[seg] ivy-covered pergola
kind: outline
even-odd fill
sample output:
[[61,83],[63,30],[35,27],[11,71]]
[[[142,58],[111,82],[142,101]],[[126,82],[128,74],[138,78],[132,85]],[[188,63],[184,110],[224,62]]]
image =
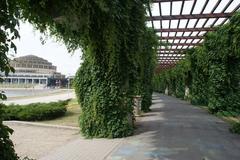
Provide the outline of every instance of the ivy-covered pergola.
[[[79,122],[82,134],[88,137],[107,137],[111,138],[118,137],[124,137],[133,134],[133,97],[139,94],[142,98],[142,111],[148,111],[151,104],[152,87],[151,82],[153,75],[156,62],[156,55],[158,43],[158,38],[154,31],[146,26],[146,9],[149,4],[149,0],[125,0],[121,1],[117,0],[96,0],[92,1],[86,0],[6,0],[1,2],[2,11],[10,17],[2,17],[4,24],[0,31],[4,34],[3,38],[5,47],[4,56],[8,53],[10,47],[15,48],[13,40],[19,37],[18,33],[13,37],[9,37],[8,32],[17,33],[17,28],[20,20],[27,21],[32,24],[37,29],[45,34],[52,36],[63,42],[67,47],[69,51],[73,51],[79,48],[83,50],[83,61],[76,75],[75,82],[75,89],[78,101],[81,107],[81,113]],[[5,62],[7,67],[6,74],[10,71],[9,60],[5,57]]]
[[[161,8],[160,11],[160,16],[155,16],[151,13],[148,19],[152,24],[156,31],[160,31],[161,40],[167,42],[168,46],[163,46],[159,48],[159,66],[154,78],[154,89],[159,92],[178,97],[189,101],[193,104],[206,106],[211,113],[223,115],[230,115],[237,118],[240,116],[240,35],[240,1],[236,0],[219,0],[213,1],[207,0],[202,3],[198,0],[186,1],[171,0],[169,1],[166,0],[162,1],[153,1],[160,6],[164,3],[169,3],[170,9],[169,15],[161,15]],[[173,7],[175,2],[180,2],[180,12],[176,15],[172,14]],[[187,2],[191,2],[186,5],[191,8],[187,13],[183,14],[183,8]],[[166,29],[161,25],[165,19],[169,21],[168,26],[165,25]],[[156,20],[160,25],[160,29],[155,27]],[[175,28],[170,25],[177,19]],[[240,123],[238,123],[236,129],[239,132]],[[180,28],[182,20],[185,20],[184,25]],[[199,9],[196,11],[196,6]],[[167,32],[164,36],[165,31]]]
[[238,11],[240,7],[240,2],[237,0],[217,0],[213,1],[207,0],[152,0],[152,6],[149,10],[147,21],[151,24],[150,25],[160,37],[161,41],[168,45],[159,46],[157,60],[158,58],[158,71],[174,67],[180,59],[184,59],[186,50],[200,45],[203,41],[205,35],[209,32],[213,31],[216,26],[222,25],[227,23],[230,17],[234,16],[234,13]]
[[[60,0],[2,0],[0,4],[0,70],[6,74],[14,70],[9,63],[8,55],[11,50],[17,52],[13,40],[19,38],[18,30],[19,20],[29,21],[37,29],[44,33],[55,37],[66,45],[69,51],[73,51],[79,48],[83,50],[83,61],[76,75],[75,82],[75,89],[78,101],[81,107],[79,122],[82,134],[88,137],[107,137],[111,138],[128,136],[133,134],[133,97],[139,94],[142,98],[142,111],[150,111],[151,97],[153,89],[152,80],[156,91],[162,92],[167,86],[169,94],[184,98],[190,98],[193,103],[208,105],[212,112],[229,110],[240,113],[240,85],[240,51],[239,46],[240,40],[239,36],[240,14],[233,15],[240,7],[239,0],[158,0]],[[9,138],[9,134],[12,130],[3,125],[0,117],[0,129],[4,131],[1,137],[0,146],[5,149],[1,156],[10,159],[18,159],[14,151],[12,142]],[[190,97],[185,97],[186,86],[190,88]],[[161,74],[153,76],[156,65]],[[6,98],[1,92],[0,99]],[[150,29],[145,23],[150,22]],[[3,116],[0,105],[0,116]],[[219,27],[216,25],[224,25]]]

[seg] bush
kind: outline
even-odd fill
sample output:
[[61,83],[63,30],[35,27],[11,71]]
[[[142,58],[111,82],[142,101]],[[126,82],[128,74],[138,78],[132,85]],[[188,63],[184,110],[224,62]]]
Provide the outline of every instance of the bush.
[[29,121],[48,120],[56,118],[64,115],[66,111],[66,105],[67,105],[69,100],[64,101],[55,102],[47,103],[36,103],[25,105],[13,105],[5,106],[4,109],[5,113],[4,118],[4,120],[16,120]]
[[3,115],[5,114],[3,109],[4,105],[0,104],[0,155],[1,159],[6,160],[17,160],[19,158],[15,152],[14,148],[14,144],[13,143],[10,139],[10,134],[14,133],[13,132],[13,130],[8,127],[4,125],[3,126],[2,119]]
[[240,123],[234,123],[230,129],[231,132],[233,133],[240,134]]

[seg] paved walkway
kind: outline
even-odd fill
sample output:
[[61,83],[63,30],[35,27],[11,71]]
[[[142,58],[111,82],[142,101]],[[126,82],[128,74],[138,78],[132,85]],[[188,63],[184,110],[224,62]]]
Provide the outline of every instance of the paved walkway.
[[137,128],[135,136],[127,138],[124,143],[109,156],[106,160],[240,160],[240,136],[229,133],[228,128],[230,127],[226,123],[212,115],[211,115],[204,110],[193,106],[184,101],[179,100],[175,98],[163,95],[155,94],[154,93],[152,111],[144,115],[137,123]]
[[79,133],[79,127],[70,127],[53,125],[49,125],[38,123],[25,122],[13,121],[6,121],[3,123],[13,129],[14,129],[14,133],[11,137],[15,146],[15,149],[18,155],[22,158],[26,156],[39,160],[102,160],[106,158],[116,147],[122,143],[123,139],[86,139],[82,137]]
[[[124,139],[115,139],[111,140],[105,139],[84,139],[79,135],[77,130],[71,129],[54,127],[50,128],[42,126],[32,126],[26,123],[27,129],[20,125],[9,124],[16,131],[13,136],[13,140],[16,145],[16,151],[25,153],[21,155],[29,155],[29,157],[37,158],[40,160],[240,160],[240,135],[231,134],[228,130],[229,125],[221,120],[201,109],[193,106],[184,101],[179,100],[175,98],[157,94],[153,94],[153,100],[152,111],[137,119],[137,129],[135,135]],[[31,156],[34,152],[35,156]]]
[[43,103],[51,102],[55,102],[61,100],[65,100],[75,98],[75,94],[74,91],[70,90],[68,91],[67,91],[63,93],[59,93],[55,95],[47,95],[45,96],[43,95],[35,97],[31,97],[23,98],[12,100],[3,101],[3,103],[7,105],[12,103],[17,104],[26,104],[42,102]]
[[15,146],[15,149],[19,156],[23,157],[27,156],[31,158],[38,159],[48,154],[53,150],[70,142],[73,141],[79,137],[79,128],[54,126],[42,124],[38,124],[26,122],[10,121],[5,121],[4,124],[8,126],[13,129],[14,129],[14,133],[11,137]]

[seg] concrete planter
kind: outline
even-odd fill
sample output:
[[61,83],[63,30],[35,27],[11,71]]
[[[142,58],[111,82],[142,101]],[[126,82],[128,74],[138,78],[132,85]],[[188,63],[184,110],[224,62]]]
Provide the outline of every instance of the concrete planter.
[[138,95],[133,97],[134,107],[134,115],[137,116],[141,116],[141,107],[142,97]]

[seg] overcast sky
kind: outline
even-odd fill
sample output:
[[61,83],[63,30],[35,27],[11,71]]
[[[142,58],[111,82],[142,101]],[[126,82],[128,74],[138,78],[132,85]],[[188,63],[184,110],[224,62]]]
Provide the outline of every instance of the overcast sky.
[[45,37],[39,31],[35,30],[34,29],[32,25],[28,23],[21,23],[20,26],[20,34],[21,38],[20,39],[16,41],[17,49],[17,54],[15,54],[15,57],[18,57],[31,54],[31,55],[35,55],[43,58],[53,63],[53,65],[57,66],[57,71],[58,71],[68,76],[69,75],[74,75],[77,69],[79,68],[81,60],[80,57],[82,53],[81,50],[77,50],[74,54],[68,52],[64,44],[62,44],[59,42],[54,41],[54,39],[49,37],[45,44],[41,44],[40,36],[41,37]]

